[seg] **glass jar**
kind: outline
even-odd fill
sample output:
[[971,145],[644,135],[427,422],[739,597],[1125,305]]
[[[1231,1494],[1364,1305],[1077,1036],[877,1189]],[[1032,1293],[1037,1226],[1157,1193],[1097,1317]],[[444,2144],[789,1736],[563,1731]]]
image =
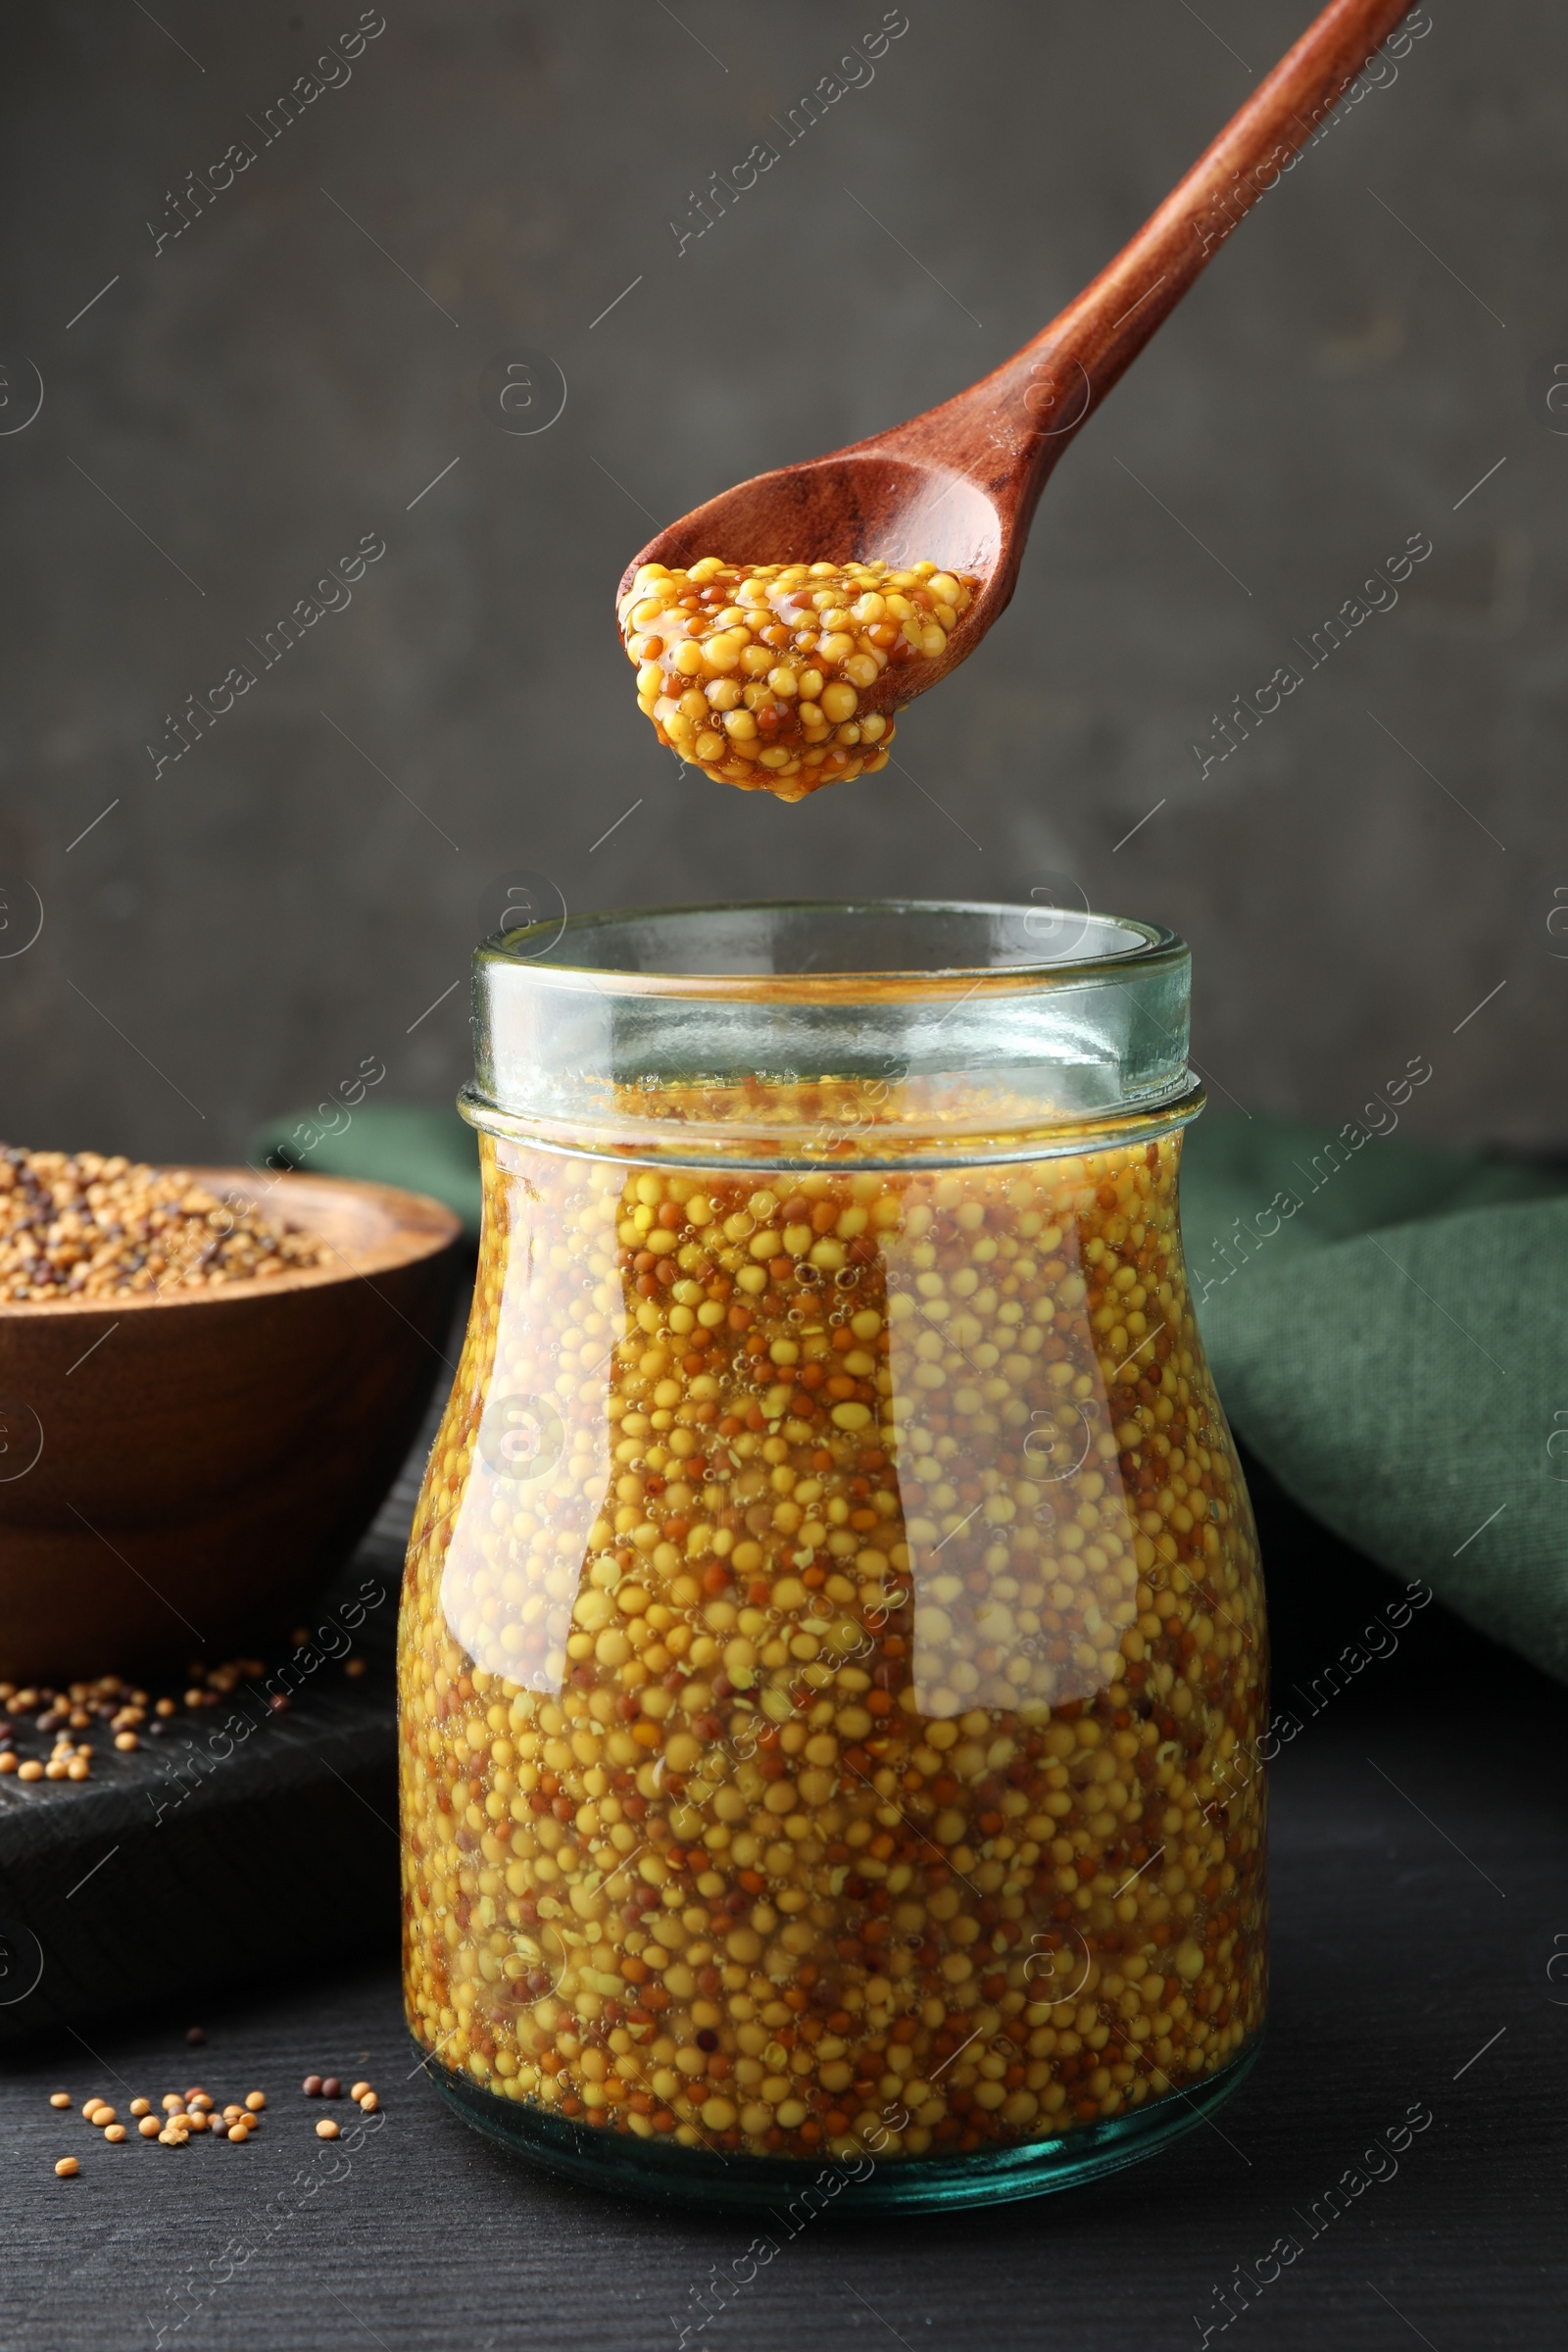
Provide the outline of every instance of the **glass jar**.
[[1237,2085],[1257,2048],[1265,1992],[1263,1595],[1250,1505],[1192,1315],[1177,1216],[1181,1131],[1202,1101],[1186,1065],[1189,952],[1172,934],[1138,922],[1011,906],[767,905],[580,917],[492,937],[475,956],[476,1078],[462,1106],[479,1131],[486,1211],[471,1322],[416,1517],[403,1602],[400,1669],[408,2018],[431,2075],[468,2122],[561,2172],[632,2193],[719,2205],[934,2207],[1029,2195],[1126,2164],[1197,2125]]

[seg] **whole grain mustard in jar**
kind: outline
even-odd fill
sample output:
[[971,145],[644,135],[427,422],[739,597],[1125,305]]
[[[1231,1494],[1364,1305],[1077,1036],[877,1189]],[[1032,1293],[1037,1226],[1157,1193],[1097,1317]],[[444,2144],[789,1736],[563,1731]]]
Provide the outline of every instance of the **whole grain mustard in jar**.
[[1256,2051],[1265,1994],[1263,1594],[1250,1506],[1192,1315],[1177,1212],[1181,1130],[1202,1102],[1186,1066],[1189,955],[1172,935],[1136,922],[1007,906],[754,906],[576,918],[493,937],[476,956],[476,1079],[464,1107],[480,1132],[486,1213],[471,1323],[415,1519],[400,1627],[407,2014],[431,2075],[468,2121],[564,2174],[664,2199],[766,2207],[802,2189],[847,2204],[930,2208],[1039,2193],[1152,2153],[1226,2098]]

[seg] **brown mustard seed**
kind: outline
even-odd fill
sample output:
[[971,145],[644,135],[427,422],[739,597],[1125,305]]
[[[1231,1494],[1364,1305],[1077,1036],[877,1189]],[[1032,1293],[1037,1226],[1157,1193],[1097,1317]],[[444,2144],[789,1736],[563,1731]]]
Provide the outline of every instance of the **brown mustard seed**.
[[319,2138],[330,2139],[339,2136],[339,2128],[335,2121],[327,2117],[316,2125],[316,2133]]
[[313,2097],[320,2096],[323,2088],[323,2078],[318,2074],[311,2074],[305,2078],[302,2085],[305,2095]]
[[324,2098],[335,2099],[342,2096],[342,2085],[340,2080],[334,2076],[322,2079],[319,2094]]
[[57,2162],[54,2169],[57,2178],[67,2179],[75,2177],[79,2171],[79,2165],[74,2157],[66,2157]]

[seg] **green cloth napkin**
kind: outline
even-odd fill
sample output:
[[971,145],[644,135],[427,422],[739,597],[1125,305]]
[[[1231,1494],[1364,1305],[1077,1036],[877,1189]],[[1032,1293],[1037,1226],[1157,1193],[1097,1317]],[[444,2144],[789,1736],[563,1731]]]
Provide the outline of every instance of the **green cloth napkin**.
[[[1332,1132],[1299,1123],[1208,1114],[1187,1133],[1182,1179],[1183,1223],[1193,1292],[1217,1386],[1234,1427],[1294,1500],[1362,1552],[1401,1577],[1419,1577],[1469,1623],[1568,1681],[1568,1325],[1555,1302],[1568,1282],[1568,1173],[1408,1144],[1392,1133],[1397,1113],[1379,1102],[1366,1120]],[[255,1159],[272,1152],[321,1173],[371,1178],[434,1194],[478,1231],[480,1195],[473,1134],[454,1111],[365,1102],[344,1129],[307,1149],[311,1114],[270,1123],[252,1141]]]
[[[319,1174],[381,1182],[432,1196],[462,1217],[466,1235],[476,1241],[480,1224],[481,1191],[475,1135],[455,1110],[401,1103],[365,1102],[351,1111],[335,1132],[329,1132],[325,1106],[267,1122],[250,1139],[251,1163],[281,1165]],[[329,1105],[335,1116],[343,1117],[342,1105]]]
[[1295,1500],[1361,1551],[1402,1577],[1418,1577],[1469,1623],[1568,1681],[1568,1333],[1558,1303],[1568,1269],[1568,1175],[1489,1157],[1418,1148],[1354,1123],[1334,1135],[1283,1121],[1205,1117],[1187,1135],[1182,1179],[1183,1227],[1194,1297],[1216,1384],[1234,1428]]

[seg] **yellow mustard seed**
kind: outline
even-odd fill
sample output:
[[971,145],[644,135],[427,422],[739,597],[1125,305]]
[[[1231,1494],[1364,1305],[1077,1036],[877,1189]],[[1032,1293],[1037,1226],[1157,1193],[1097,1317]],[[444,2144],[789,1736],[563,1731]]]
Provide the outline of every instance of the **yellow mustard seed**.
[[[949,640],[979,583],[972,576],[941,572],[928,561],[901,570],[881,562],[807,565],[736,565],[708,557],[683,569],[645,564],[618,608],[625,650],[636,667],[638,701],[662,743],[714,778],[794,802],[822,787],[885,767],[895,730],[890,710],[922,690],[948,662]],[[894,688],[879,690],[888,671]]]
[[[399,1639],[408,2016],[432,2064],[569,2123],[746,2155],[850,2155],[891,2108],[888,2161],[1006,2150],[1186,2094],[1233,2061],[1259,2030],[1264,1999],[1262,1775],[1249,1764],[1266,1721],[1262,1580],[1239,1464],[1203,1361],[1178,1238],[1179,1136],[955,1170],[826,1168],[772,1178],[668,1164],[637,1171],[483,1137],[486,1223],[466,1352],[416,1511]],[[487,1396],[541,1399],[524,1478],[481,1427]],[[856,1137],[876,1112],[849,1081],[783,1108]]]

